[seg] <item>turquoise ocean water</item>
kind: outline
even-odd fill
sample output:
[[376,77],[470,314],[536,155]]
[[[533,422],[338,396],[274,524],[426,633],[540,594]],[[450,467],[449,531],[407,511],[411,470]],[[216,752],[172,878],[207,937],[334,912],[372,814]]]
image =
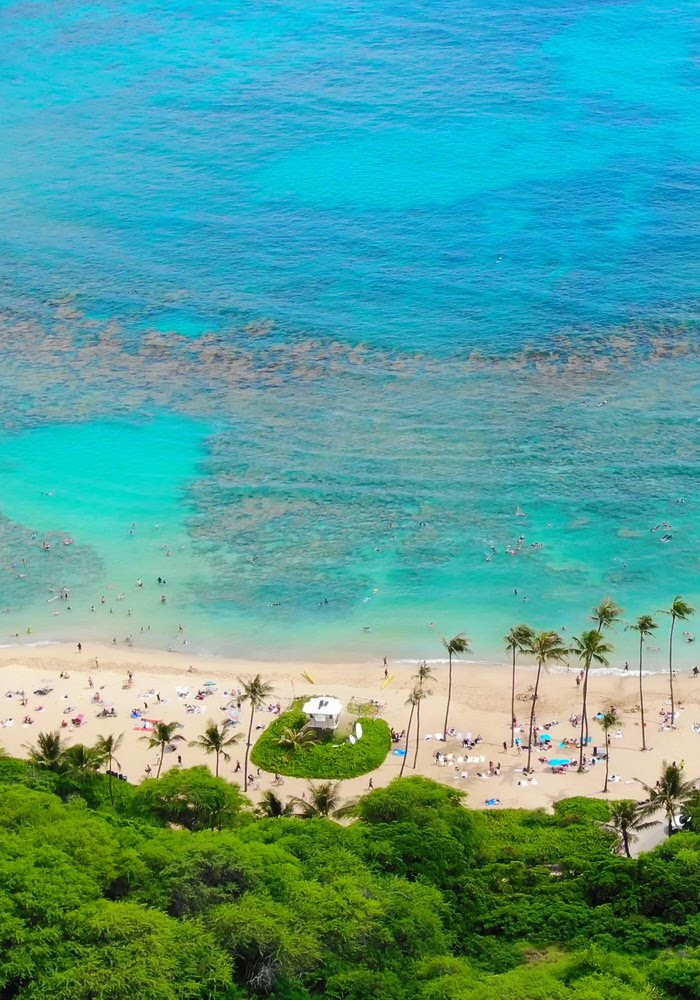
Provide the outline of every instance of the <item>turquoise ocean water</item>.
[[[102,637],[266,657],[439,657],[439,635],[467,630],[479,658],[498,658],[502,632],[517,621],[578,631],[592,603],[613,594],[631,616],[667,605],[677,592],[699,602],[700,253],[700,21],[691,2],[379,2],[160,3],[0,0],[0,539],[2,555],[0,641]],[[621,635],[620,658],[632,649]]]

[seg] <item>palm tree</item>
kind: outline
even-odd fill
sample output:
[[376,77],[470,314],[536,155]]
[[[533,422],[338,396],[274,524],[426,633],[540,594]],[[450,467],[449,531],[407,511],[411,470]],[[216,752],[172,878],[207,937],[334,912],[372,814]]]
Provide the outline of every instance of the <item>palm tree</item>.
[[515,700],[516,674],[516,654],[527,651],[535,636],[534,630],[526,624],[521,624],[511,628],[509,632],[505,637],[506,650],[512,653],[511,703],[510,747],[514,746]]
[[603,792],[607,793],[608,789],[610,750],[610,733],[611,729],[620,727],[622,722],[614,710],[611,710],[604,713],[599,720],[601,726],[603,730],[606,751],[605,762],[605,782]]
[[597,623],[597,630],[600,634],[605,626],[608,628],[620,620],[622,610],[612,598],[606,598],[597,606],[592,609],[591,619]]
[[160,748],[160,757],[157,771],[156,778],[160,778],[164,755],[166,747],[176,742],[184,741],[184,737],[176,733],[179,724],[175,722],[170,723],[160,722],[156,722],[151,732],[140,738],[148,743],[149,749],[154,748]]
[[425,687],[426,682],[434,679],[434,673],[432,668],[423,660],[419,665],[417,672],[412,678],[417,681],[417,689],[420,694],[416,707],[416,743],[413,764],[413,768],[416,768],[419,749],[420,733],[421,729],[420,722],[420,711],[421,701],[432,695],[432,690]]
[[96,747],[89,747],[82,744],[77,744],[64,750],[62,754],[62,761],[68,773],[80,778],[84,778],[88,775],[96,773],[105,761],[104,754]]
[[292,727],[286,727],[278,741],[279,746],[288,748],[293,752],[318,745],[320,741],[315,735],[313,730],[302,727],[296,729]]
[[631,858],[630,844],[636,842],[639,832],[646,830],[658,825],[659,821],[645,821],[644,805],[632,800],[626,799],[612,803],[610,809],[610,822],[600,824],[602,827],[617,835],[620,839],[617,847],[618,853],[622,849],[627,857]]
[[649,638],[658,626],[654,621],[651,615],[645,614],[638,617],[637,621],[626,628],[636,630],[639,634],[639,688],[642,742],[642,751],[647,750],[646,743],[643,688],[643,650],[645,640]]
[[[621,620],[622,610],[612,598],[604,598],[599,605],[593,608],[590,618],[596,622],[598,634],[602,634],[603,628],[610,628],[616,623]],[[586,742],[588,742],[589,732],[587,714],[584,717],[584,734]]]
[[694,613],[694,609],[686,602],[680,596],[676,596],[669,610],[662,612],[671,616],[671,626],[669,640],[669,678],[671,709],[671,726],[675,727],[675,707],[673,678],[673,639],[676,620],[686,621]]
[[405,741],[405,745],[403,757],[399,775],[399,779],[403,774],[407,758],[408,748],[412,724],[416,708],[420,701],[421,697],[420,689],[417,685],[411,693],[405,703],[406,707],[410,706],[410,711],[408,723],[406,730]]
[[302,818],[328,817],[336,812],[340,803],[339,783],[327,781],[316,785],[309,783],[309,800],[298,797],[293,798],[294,805],[299,809]]
[[95,748],[102,756],[103,760],[107,762],[107,767],[109,783],[109,791],[111,804],[114,804],[112,780],[112,766],[115,762],[118,768],[122,767],[116,757],[116,753],[121,745],[123,740],[123,734],[116,736],[110,734],[106,736],[99,735]]
[[36,765],[57,772],[63,769],[63,757],[65,746],[59,730],[46,733],[39,732],[35,746],[24,746],[28,751],[30,761]]
[[567,654],[568,650],[559,634],[554,631],[543,631],[536,634],[526,650],[535,657],[538,665],[532,701],[529,724],[527,770],[530,771],[535,713],[542,667],[555,660],[562,661]]
[[573,645],[571,650],[583,663],[584,670],[580,740],[578,772],[584,771],[583,760],[584,750],[586,743],[584,739],[584,731],[587,720],[587,692],[590,667],[593,662],[605,666],[609,664],[607,655],[612,652],[613,646],[602,639],[601,633],[597,630],[591,629],[582,633],[580,637],[573,637]]
[[263,680],[259,673],[252,678],[238,679],[244,689],[240,701],[249,701],[251,708],[251,713],[245,752],[244,777],[244,791],[247,791],[248,783],[248,761],[251,744],[251,738],[254,714],[274,692],[271,684]]
[[261,795],[260,801],[256,809],[257,814],[263,818],[278,818],[292,816],[294,813],[294,804],[291,800],[286,803],[271,790],[266,790]]
[[668,836],[673,832],[673,822],[675,815],[685,807],[695,802],[697,798],[697,780],[683,780],[683,770],[674,763],[670,764],[664,762],[661,777],[654,787],[641,782],[650,799],[642,807],[644,815],[652,814],[660,809],[664,810],[668,823]]
[[470,642],[464,633],[460,633],[448,641],[442,637],[442,642],[448,653],[449,668],[448,679],[448,690],[445,717],[443,731],[443,740],[447,740],[448,722],[452,688],[452,659],[454,655],[458,655],[470,652],[468,644]]
[[240,737],[239,733],[227,737],[227,729],[218,726],[213,720],[209,720],[204,732],[198,739],[189,742],[188,746],[203,749],[206,755],[215,754],[215,776],[219,778],[219,770],[220,758],[223,758],[225,762],[229,762],[231,758],[225,748],[238,744]]

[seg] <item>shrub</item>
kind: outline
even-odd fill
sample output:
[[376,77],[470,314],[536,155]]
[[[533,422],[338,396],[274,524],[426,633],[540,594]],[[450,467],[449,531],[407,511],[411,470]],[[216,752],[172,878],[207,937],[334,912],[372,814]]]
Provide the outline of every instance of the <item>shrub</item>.
[[610,806],[608,801],[595,798],[573,797],[564,799],[553,804],[553,810],[562,825],[578,823],[588,825],[593,821],[606,822],[610,819]]
[[238,787],[212,775],[206,766],[199,766],[182,770],[173,768],[160,778],[144,781],[135,791],[130,805],[136,816],[155,819],[165,824],[173,824],[192,831],[211,829],[221,830],[236,825],[244,806],[248,804]]
[[321,734],[319,745],[300,748],[292,751],[278,744],[286,728],[299,729],[306,721],[306,716],[297,706],[281,715],[261,734],[251,753],[251,760],[254,765],[266,771],[297,777],[340,780],[355,777],[375,770],[384,760],[391,746],[390,729],[383,720],[360,718],[364,736],[354,744],[350,744],[334,733]]

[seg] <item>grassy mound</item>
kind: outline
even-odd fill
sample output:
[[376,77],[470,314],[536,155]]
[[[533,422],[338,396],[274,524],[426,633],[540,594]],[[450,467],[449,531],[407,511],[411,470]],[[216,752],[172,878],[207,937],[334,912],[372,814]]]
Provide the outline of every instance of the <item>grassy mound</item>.
[[355,777],[375,770],[385,760],[391,745],[390,729],[382,719],[359,718],[363,729],[363,737],[353,745],[346,742],[347,734],[340,730],[335,733],[316,734],[320,740],[319,745],[292,750],[279,745],[279,740],[286,728],[298,729],[305,724],[306,717],[298,705],[280,716],[261,734],[252,751],[251,760],[254,765],[266,771],[297,777],[340,780]]

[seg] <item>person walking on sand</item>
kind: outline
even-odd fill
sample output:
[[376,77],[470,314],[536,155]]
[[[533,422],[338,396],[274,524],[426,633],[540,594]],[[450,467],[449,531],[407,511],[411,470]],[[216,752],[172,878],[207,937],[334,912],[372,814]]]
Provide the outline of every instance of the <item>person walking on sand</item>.
[[94,686],[94,683],[92,677],[90,676],[89,675],[88,680],[89,687],[91,690]]
[[77,644],[77,649],[79,653],[82,651],[82,643],[79,641]]
[[99,669],[99,666],[98,657],[95,657],[94,660],[96,669]]

